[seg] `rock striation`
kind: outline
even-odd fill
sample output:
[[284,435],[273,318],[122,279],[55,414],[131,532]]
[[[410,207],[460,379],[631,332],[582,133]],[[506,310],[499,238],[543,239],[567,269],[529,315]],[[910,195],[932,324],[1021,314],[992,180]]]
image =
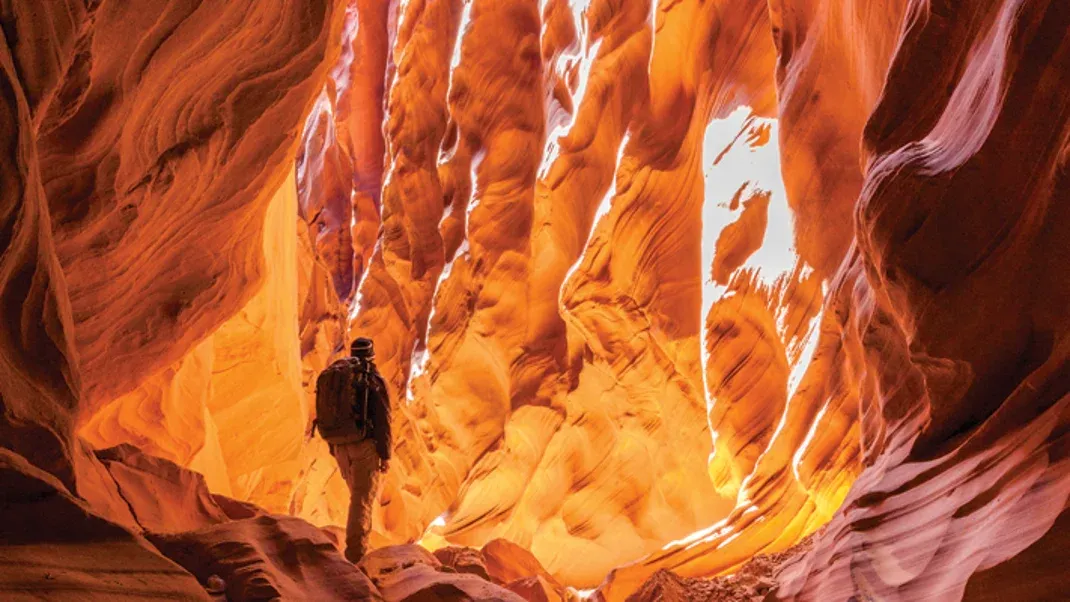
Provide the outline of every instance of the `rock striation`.
[[73,496],[59,480],[6,449],[0,452],[0,508],[4,517],[0,524],[0,598],[12,601],[72,598],[102,602],[124,596],[147,598],[163,597],[187,601],[204,601],[210,599],[196,579],[158,551],[138,532],[128,509],[120,525],[94,512],[85,501]]
[[[830,5],[785,2],[770,4],[778,50],[781,141],[786,189],[793,204],[819,200],[823,216],[840,202],[853,217],[852,235],[828,288],[817,346],[802,383],[789,402],[783,429],[773,439],[740,496],[748,501],[710,531],[612,575],[604,590],[610,600],[634,588],[632,584],[659,566],[694,574],[725,571],[763,547],[777,550],[825,509],[839,508],[811,551],[793,561],[778,578],[777,599],[808,600],[859,598],[897,600],[978,598],[1045,599],[1057,590],[1051,579],[986,578],[986,572],[1020,553],[1021,566],[1039,566],[1035,555],[1065,536],[1051,529],[1066,508],[1068,471],[1061,450],[1067,388],[1060,375],[1064,324],[1044,307],[1066,293],[1062,280],[1042,266],[1066,251],[1046,233],[1062,228],[1060,211],[1050,209],[1066,192],[1062,175],[1065,140],[1065,114],[1046,100],[1063,94],[1061,31],[1068,13],[1054,4],[991,3],[953,8],[924,2],[886,3],[878,10],[834,11]],[[820,495],[820,488],[853,464],[858,475],[842,503]],[[821,259],[806,252],[805,209],[799,207],[800,254],[821,270]],[[858,169],[853,190],[842,176],[847,166]],[[861,153],[841,162],[834,147]],[[1017,167],[1006,157],[1024,157],[1031,167]],[[974,581],[995,589],[981,594]],[[1045,132],[1038,141],[1024,132]]]
[[716,3],[592,3],[584,8],[561,2],[477,2],[420,2],[406,5],[394,50],[397,67],[387,106],[387,161],[382,210],[383,234],[358,293],[350,333],[375,338],[381,367],[398,400],[399,459],[387,480],[381,529],[387,539],[412,540],[440,515],[445,523],[435,532],[458,544],[478,546],[502,536],[532,550],[553,575],[572,585],[596,585],[608,569],[724,516],[733,502],[706,477],[709,434],[701,364],[703,147],[706,123],[747,103],[764,116],[773,112],[772,68],[774,55],[764,4],[757,1],[727,12]]
[[[210,493],[203,476],[161,458],[144,454],[132,446],[123,445],[96,453],[129,512],[123,525],[96,515],[83,501],[70,496],[54,478],[6,451],[0,458],[0,473],[8,486],[1,501],[8,520],[0,528],[0,590],[5,600],[58,599],[114,600],[120,597],[189,600],[322,600],[415,602],[448,599],[494,602],[530,602],[573,599],[527,551],[501,541],[481,550],[457,548],[444,566],[426,549],[412,545],[380,548],[366,557],[358,567],[343,558],[335,537],[297,517],[273,515],[256,506]],[[459,571],[458,556],[477,557],[491,567],[490,571]]]
[[[182,598],[573,600],[584,587],[598,600],[773,598],[783,600],[1053,599],[1070,587],[1055,559],[1065,544],[1070,479],[1066,435],[1070,412],[1067,160],[1070,143],[1070,9],[1057,0],[892,1],[758,0],[260,0],[131,3],[12,0],[0,6],[0,393],[0,598],[76,593],[99,600],[121,593]],[[334,549],[349,495],[323,442],[310,436],[315,376],[357,336],[371,336],[393,398],[397,449],[374,513],[373,553],[358,570]],[[776,558],[754,583],[745,579],[757,558]]]

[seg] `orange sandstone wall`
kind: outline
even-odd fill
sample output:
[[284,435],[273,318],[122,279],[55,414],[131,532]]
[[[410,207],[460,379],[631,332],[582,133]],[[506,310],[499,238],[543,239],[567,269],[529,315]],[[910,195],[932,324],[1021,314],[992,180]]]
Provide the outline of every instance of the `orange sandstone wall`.
[[[477,546],[500,536],[531,550],[557,579],[621,601],[659,568],[691,576],[730,572],[755,554],[786,549],[822,526],[812,549],[781,574],[777,595],[785,599],[902,599],[1040,595],[1010,591],[1009,569],[1043,574],[1070,488],[1066,459],[1066,264],[1067,29],[1070,11],[1055,0],[987,0],[960,6],[936,1],[726,0],[415,0],[350,2],[162,3],[147,12],[117,3],[4,7],[21,34],[0,55],[7,98],[4,209],[3,297],[8,307],[0,387],[5,445],[73,487],[96,469],[73,432],[100,446],[126,441],[204,473],[212,489],[323,524],[343,524],[347,494],[323,442],[308,436],[314,376],[357,335],[371,336],[395,401],[397,451],[375,514],[375,545],[421,539]],[[77,490],[123,518],[109,491]]]
[[[206,359],[198,342],[236,313],[257,290],[263,273],[262,244],[264,212],[291,159],[301,117],[326,73],[322,64],[342,26],[334,3],[268,2],[232,2],[156,3],[148,8],[115,3],[55,2],[10,2],[3,6],[6,146],[3,275],[8,306],[3,403],[4,445],[60,478],[64,485],[87,499],[97,494],[76,487],[77,475],[90,479],[100,469],[82,450],[73,430],[117,397],[134,392],[163,369],[178,386],[195,381]],[[148,389],[141,423],[172,455],[192,461],[208,438],[203,415],[159,403],[161,396]]]
[[[738,507],[723,523],[612,575],[601,591],[606,599],[621,599],[657,567],[695,574],[728,571],[756,551],[783,549],[836,512],[808,552],[779,575],[779,599],[1053,599],[1066,587],[1049,552],[1066,538],[1060,522],[1070,489],[1064,442],[1067,421],[1066,322],[1054,308],[1066,303],[1067,285],[1051,261],[1064,261],[1067,246],[1052,234],[1064,229],[1066,127],[1065,31],[1070,13],[1059,3],[988,2],[954,7],[939,3],[813,3],[784,1],[770,4],[779,57],[777,69],[784,182],[795,215],[799,254],[820,273],[832,271],[815,352],[775,434],[742,488]],[[836,223],[853,220],[850,238]],[[844,498],[852,474],[859,475]]]
[[[745,125],[723,134],[722,147],[706,149],[706,124],[746,106],[765,117],[774,114],[773,47],[764,3],[648,3],[484,2],[410,2],[401,16],[394,56],[397,70],[387,105],[387,161],[381,239],[355,300],[351,334],[375,337],[380,365],[398,402],[396,426],[400,443],[384,492],[377,528],[388,541],[419,538],[427,525],[450,541],[473,546],[503,536],[531,549],[556,576],[575,585],[596,585],[609,570],[723,517],[734,504],[734,492],[710,479],[706,386],[702,367],[704,302],[708,266],[703,266],[704,170]],[[766,125],[744,148],[765,146],[771,139]],[[800,303],[814,313],[814,286]],[[743,390],[721,393],[726,406]],[[770,299],[762,311],[775,312],[781,302]],[[744,256],[746,243],[724,243]],[[777,353],[785,355],[780,334],[774,334]]]
[[264,213],[274,191],[285,178],[301,116],[324,75],[322,61],[339,30],[332,3],[269,2],[251,12],[245,3],[157,3],[149,10],[123,3],[99,3],[64,66],[64,84],[40,121],[41,176],[53,218],[57,251],[68,281],[87,411],[135,388],[141,380],[175,362],[249,301],[263,277],[262,240]]
[[[1062,568],[1044,547],[1066,539],[1065,526],[1052,529],[1045,545],[1033,546],[1065,511],[1070,490],[1066,432],[1070,417],[1067,303],[1070,287],[1060,271],[1070,253],[1063,233],[1068,226],[1066,160],[1070,128],[1070,44],[1066,39],[1070,9],[1059,2],[990,1],[958,6],[909,1],[883,91],[864,129],[866,179],[855,207],[856,245],[833,291],[833,303],[849,298],[852,315],[843,320],[848,337],[861,344],[872,380],[863,390],[863,448],[869,461],[842,509],[812,553],[785,576],[782,598],[823,599],[856,590],[876,599],[1054,599],[1066,591]],[[1015,556],[1016,575],[996,565]],[[971,587],[974,573],[984,587]],[[996,566],[997,579],[983,572]]]
[[[308,114],[298,146],[291,144],[276,171],[285,178],[271,190],[266,218],[256,225],[264,264],[254,295],[174,364],[142,380],[136,389],[107,403],[88,420],[81,433],[99,448],[125,442],[203,472],[214,490],[254,502],[273,511],[294,513],[321,524],[344,524],[347,492],[325,445],[309,433],[316,375],[347,346],[345,318],[362,260],[375,243],[379,181],[381,177],[382,136],[376,122],[382,119],[369,99],[382,96],[392,9],[387,4],[354,2],[338,13],[328,58],[335,56]],[[297,111],[290,119],[297,124],[303,112]]]

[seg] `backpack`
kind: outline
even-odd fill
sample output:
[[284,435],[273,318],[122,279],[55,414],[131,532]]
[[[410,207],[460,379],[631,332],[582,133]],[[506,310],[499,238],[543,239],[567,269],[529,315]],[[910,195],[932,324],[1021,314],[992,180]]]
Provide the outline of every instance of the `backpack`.
[[318,376],[316,387],[316,417],[313,428],[318,431],[323,439],[331,445],[362,441],[370,436],[371,426],[368,416],[369,396],[378,395],[372,375],[372,370],[366,361],[357,358],[349,357],[334,362]]

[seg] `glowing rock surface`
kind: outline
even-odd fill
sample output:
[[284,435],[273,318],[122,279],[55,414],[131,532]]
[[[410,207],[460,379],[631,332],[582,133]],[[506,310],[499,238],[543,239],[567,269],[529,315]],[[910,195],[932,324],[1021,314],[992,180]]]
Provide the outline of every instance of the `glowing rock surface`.
[[[775,578],[775,596],[796,599],[1045,599],[1067,586],[1049,559],[1067,543],[1067,174],[1070,10],[1056,0],[373,0],[154,3],[149,10],[119,2],[8,2],[0,10],[0,424],[5,503],[28,516],[43,507],[85,534],[86,548],[65,559],[71,583],[106,596],[70,558],[109,549],[155,576],[145,595],[168,590],[198,599],[210,566],[224,572],[279,551],[182,556],[181,547],[287,539],[311,542],[304,549],[327,581],[387,599],[450,587],[473,596],[570,598],[563,586],[597,588],[603,600],[710,589],[687,579],[733,572],[757,554],[783,552],[821,528]],[[472,572],[455,578],[430,553],[379,591],[342,564],[322,530],[344,524],[347,492],[323,441],[310,437],[314,377],[358,335],[371,336],[394,400],[397,448],[374,515],[373,547],[420,542],[440,553],[462,546],[479,551],[489,582]],[[200,473],[213,492],[264,508],[238,518],[170,461]],[[494,541],[531,551],[505,554],[527,572],[494,577]],[[313,596],[291,568],[270,575],[278,592]],[[0,559],[64,550],[51,540],[18,550],[0,545]]]

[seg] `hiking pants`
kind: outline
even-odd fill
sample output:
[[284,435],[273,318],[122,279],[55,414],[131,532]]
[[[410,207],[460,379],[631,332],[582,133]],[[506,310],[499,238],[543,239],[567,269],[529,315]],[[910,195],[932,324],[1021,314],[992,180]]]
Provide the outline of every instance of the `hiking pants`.
[[357,563],[367,550],[368,540],[372,524],[372,511],[378,492],[381,474],[378,470],[379,456],[373,439],[367,439],[359,442],[334,445],[332,451],[344,479],[350,491],[350,503],[346,531],[346,558],[352,562]]

